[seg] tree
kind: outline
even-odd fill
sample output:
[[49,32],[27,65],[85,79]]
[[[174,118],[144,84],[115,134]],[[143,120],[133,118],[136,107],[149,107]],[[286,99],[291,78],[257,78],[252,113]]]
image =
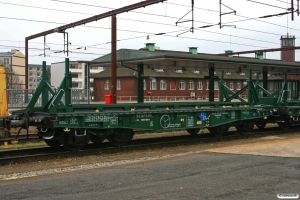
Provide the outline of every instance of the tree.
[[21,82],[20,75],[17,75],[13,69],[8,69],[10,68],[6,67],[7,77],[7,89],[20,89],[24,88],[22,87],[24,84],[22,80]]

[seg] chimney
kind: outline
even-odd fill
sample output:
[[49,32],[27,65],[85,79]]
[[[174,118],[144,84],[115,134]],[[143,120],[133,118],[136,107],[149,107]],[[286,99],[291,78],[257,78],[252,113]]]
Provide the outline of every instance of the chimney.
[[225,50],[225,54],[229,56],[227,57],[233,57],[232,53],[234,52],[231,50]]
[[[280,41],[281,39],[281,48],[288,47],[295,47],[295,36],[289,36],[287,33],[287,36],[281,36]],[[295,50],[282,50],[281,53],[281,60],[288,62],[295,62]]]
[[11,53],[14,54],[20,50],[15,49],[11,49]]
[[197,54],[197,47],[189,47],[189,52],[193,54]]
[[261,60],[265,59],[264,58],[264,53],[262,52],[257,52],[255,53],[256,57],[257,58]]
[[146,43],[146,48],[150,51],[155,51],[155,43]]

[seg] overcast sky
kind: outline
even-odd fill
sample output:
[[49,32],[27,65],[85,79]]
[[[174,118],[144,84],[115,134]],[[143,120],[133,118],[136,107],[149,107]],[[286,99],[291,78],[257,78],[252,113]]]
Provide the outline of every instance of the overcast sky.
[[[123,48],[136,49],[144,47],[146,42],[153,42],[162,49],[167,50],[188,51],[188,47],[198,47],[198,53],[222,53],[226,50],[243,51],[280,47],[280,36],[288,34],[296,36],[296,46],[300,46],[300,17],[296,13],[293,22],[290,15],[260,19],[258,17],[286,12],[287,8],[291,7],[287,0],[255,0],[251,1],[245,0],[222,0],[223,4],[237,11],[236,15],[232,14],[222,16],[222,24],[236,25],[236,28],[230,27],[225,27],[221,29],[217,26],[199,29],[198,27],[219,23],[219,0],[195,0],[194,23],[195,31],[182,34],[177,37],[177,35],[186,31],[192,26],[192,22],[181,23],[176,27],[175,22],[191,10],[191,0],[169,0],[165,3],[156,4],[130,12],[117,15],[117,36],[118,40],[117,49]],[[141,1],[142,0],[71,0],[0,0],[1,11],[0,16],[0,52],[6,52],[12,49],[18,49],[25,54],[25,37],[32,35],[99,14]],[[91,60],[106,54],[110,53],[110,25],[110,17],[101,20],[67,30],[71,44],[69,57],[71,61],[82,60]],[[41,64],[43,60],[49,64],[64,61],[66,54],[54,52],[63,50],[63,34],[56,33],[46,36],[47,49],[45,57],[39,55],[44,53],[44,37],[37,38],[29,41],[29,64]],[[275,59],[280,59],[280,52],[266,53],[266,58]],[[300,50],[296,50],[296,61],[300,61]],[[229,8],[222,6],[222,12],[231,12]],[[187,20],[191,19],[191,13],[184,18]],[[252,1],[273,5],[271,6],[259,4]],[[165,33],[165,35],[153,35],[158,33]],[[150,40],[146,40],[147,35],[151,36]],[[254,57],[254,53],[246,56]],[[297,5],[297,0],[293,3]]]

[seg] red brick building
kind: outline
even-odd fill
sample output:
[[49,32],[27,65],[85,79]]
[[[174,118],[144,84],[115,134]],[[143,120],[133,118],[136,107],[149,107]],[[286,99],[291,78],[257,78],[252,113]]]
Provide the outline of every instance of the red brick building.
[[[215,77],[220,77],[223,69],[225,72],[224,78],[226,82],[226,86],[235,92],[239,91],[247,84],[249,68],[253,69],[252,80],[256,82],[256,73],[262,74],[263,70],[267,69],[267,88],[269,92],[275,91],[281,86],[283,77],[282,74],[274,73],[277,68],[281,68],[287,65],[300,67],[300,64],[290,60],[296,58],[289,54],[294,54],[294,51],[286,51],[281,54],[286,60],[275,60],[265,59],[261,56],[255,58],[231,56],[220,56],[209,54],[202,54],[197,52],[197,48],[191,47],[185,52],[160,50],[155,48],[154,43],[147,43],[146,47],[138,50],[126,49],[121,49],[117,51],[118,68],[117,69],[117,101],[137,101],[137,68],[136,63],[143,63],[144,91],[144,100],[172,100],[207,99],[209,95],[209,82],[208,75],[211,64],[213,65]],[[92,61],[95,63],[106,64],[107,69],[97,74],[93,75],[94,81],[94,101],[105,101],[105,95],[111,94],[110,86],[111,82],[111,71],[109,66],[111,55],[109,54]],[[298,98],[300,86],[299,82],[300,78],[297,74],[287,76],[291,80],[288,84],[288,88],[291,92],[291,97]],[[294,46],[295,37],[281,37],[282,46],[287,45]],[[218,98],[219,94],[219,79],[214,79],[214,98]],[[247,91],[240,96],[247,98]],[[260,74],[260,86],[264,77]],[[131,67],[122,64],[123,60],[128,65]],[[193,59],[197,60],[196,64],[193,63]],[[136,65],[130,65],[131,62]],[[298,73],[297,69],[294,73]],[[172,63],[167,60],[172,60]]]
[[[202,71],[176,70],[154,69],[146,68],[144,71],[144,99],[147,100],[169,100],[177,100],[200,99],[206,100],[208,97],[208,91],[209,81],[204,76],[208,76],[208,72]],[[117,99],[127,101],[135,101],[137,96],[137,80],[135,71],[127,68],[118,67],[117,70]],[[110,83],[111,71],[108,67],[107,69],[93,76],[94,80],[94,97],[95,101],[105,101],[105,95],[109,95],[111,93],[110,88]],[[247,73],[236,73],[226,72],[224,77],[226,81],[226,86],[236,92],[243,88],[246,84],[248,77]],[[281,79],[276,76],[271,75],[268,77],[269,83],[269,91],[275,91],[280,86]],[[214,86],[215,92],[215,98],[218,98],[219,84],[219,80],[215,80]],[[215,75],[221,77],[221,73],[220,72]],[[247,93],[241,95],[246,97]]]

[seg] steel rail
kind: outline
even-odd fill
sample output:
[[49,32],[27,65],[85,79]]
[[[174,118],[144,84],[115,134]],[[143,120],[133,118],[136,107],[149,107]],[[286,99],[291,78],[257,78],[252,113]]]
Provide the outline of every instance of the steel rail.
[[200,134],[193,136],[190,135],[162,137],[158,138],[142,139],[133,140],[130,145],[125,146],[121,147],[109,147],[109,143],[103,143],[101,148],[96,148],[94,144],[90,144],[86,150],[76,151],[75,152],[65,151],[62,146],[56,150],[50,147],[41,148],[23,149],[7,151],[0,151],[0,165],[6,165],[16,163],[32,162],[37,161],[64,158],[84,156],[104,154],[110,154],[122,152],[126,152],[139,150],[160,148],[171,147],[175,147],[181,145],[193,145],[203,143],[213,143],[232,140],[241,139],[249,139],[256,135],[257,138],[277,134],[275,135],[289,133],[299,130],[299,127],[295,126],[287,130],[282,130],[278,131],[278,127],[266,128],[264,130],[254,129],[249,133],[245,135],[238,134],[237,131],[230,131],[226,136],[218,137],[214,137],[209,134]]

